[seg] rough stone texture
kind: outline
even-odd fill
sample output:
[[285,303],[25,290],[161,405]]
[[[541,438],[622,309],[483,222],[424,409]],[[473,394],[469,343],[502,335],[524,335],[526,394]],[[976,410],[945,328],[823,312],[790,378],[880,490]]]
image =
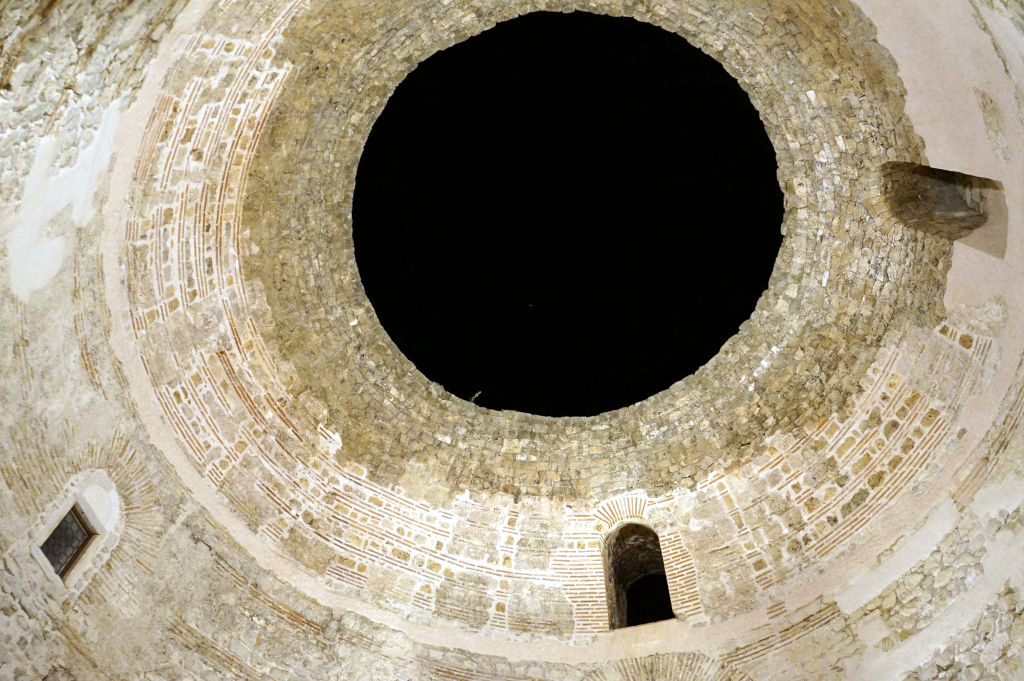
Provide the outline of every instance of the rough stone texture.
[[988,220],[983,190],[987,188],[999,191],[998,184],[984,179],[947,171],[904,163],[891,163],[884,166],[883,181],[889,209],[898,219],[909,227],[952,240],[960,239],[986,224]]
[[977,681],[981,679],[1019,679],[1024,671],[1024,651],[1021,643],[1024,638],[1024,606],[1016,589],[1008,586],[994,602],[987,604],[976,619],[949,645],[934,655],[932,659],[904,677],[904,681],[928,681],[934,679],[957,679]]
[[625,626],[628,620],[627,601],[627,588],[639,578],[655,574],[664,574],[665,570],[661,547],[656,533],[648,527],[636,524],[626,524],[616,529],[606,537],[604,559],[606,566],[605,574],[607,583],[606,589],[609,606],[609,626],[616,629]]
[[[55,1],[5,4],[0,15],[0,452],[0,679],[630,679],[1020,679],[1024,482],[1024,271],[1023,25],[1018,5],[1000,0],[949,0],[936,6],[883,1],[463,0],[400,2],[207,0],[130,3]],[[720,60],[751,96],[775,145],[786,203],[785,240],[767,291],[740,332],[699,373],[632,407],[586,419],[557,419],[485,410],[445,394],[407,363],[380,328],[356,277],[349,225],[352,183],[361,144],[394,86],[421,58],[508,18],[541,9],[626,15],[674,31]],[[1008,214],[1001,252],[974,246],[976,233],[955,242],[907,224],[890,164],[930,165],[1000,182]],[[118,529],[79,582],[65,585],[33,556],[44,520],[81,474],[103,470],[117,490]],[[660,537],[676,620],[609,632],[604,557],[608,533],[631,520],[651,526]],[[974,118],[942,115],[952,105],[973,107]],[[916,215],[938,211],[929,199]]]
[[143,78],[145,67],[171,23],[185,4],[185,0],[153,0],[136,7],[123,0],[15,0],[5,3],[0,18],[0,201],[8,211],[16,208],[39,141],[47,136],[57,135],[57,147],[52,154],[56,168],[72,167],[80,150],[90,145],[106,108],[112,101],[130,97]]
[[928,625],[936,612],[940,612],[962,593],[966,592],[982,570],[982,558],[985,552],[984,535],[979,528],[962,523],[963,527],[958,527],[943,539],[928,557],[883,590],[882,594],[864,606],[865,615],[877,610],[888,627],[893,631],[893,639],[884,639],[880,645],[889,649],[898,641],[905,640]]
[[[782,3],[775,11],[750,9],[746,3],[720,2],[701,9],[670,3],[634,7],[628,14],[676,32],[719,59],[749,93],[777,150],[780,182],[786,194],[785,241],[767,291],[750,320],[708,365],[672,388],[637,405],[589,419],[552,419],[482,410],[446,394],[412,369],[378,324],[360,287],[351,242],[350,207],[359,150],[386,98],[412,65],[433,51],[539,5],[521,1],[466,14],[444,5],[390,15],[355,12],[340,4],[307,27],[300,16],[281,47],[282,58],[294,63],[307,44],[330,45],[341,68],[325,69],[313,63],[291,76],[267,123],[245,196],[251,247],[243,268],[252,296],[265,291],[271,315],[282,335],[264,334],[264,340],[288,359],[298,382],[285,388],[317,399],[318,419],[366,454],[358,460],[376,477],[403,483],[427,467],[445,471],[453,495],[465,485],[507,493],[576,498],[643,487],[663,492],[678,484],[688,465],[709,468],[722,450],[735,452],[726,465],[733,468],[763,449],[763,438],[781,428],[802,427],[847,406],[857,380],[886,332],[900,327],[905,317],[929,324],[940,314],[942,282],[950,244],[906,229],[880,207],[878,176],[885,161],[920,161],[921,146],[904,118],[894,66],[870,39],[871,27],[854,8]],[[388,446],[395,413],[424,414],[401,433],[400,447]],[[550,10],[613,11],[616,3],[564,2],[543,5]],[[871,247],[876,259],[855,266],[835,254]],[[802,49],[796,34],[812,24],[822,39]],[[829,69],[814,67],[815,50],[828,54]],[[325,143],[318,132],[326,127],[342,131]],[[343,43],[335,24],[342,24],[353,36]],[[617,469],[607,464],[618,456],[630,463]],[[400,25],[396,32],[378,29],[383,22]],[[373,87],[363,85],[372,71]]]

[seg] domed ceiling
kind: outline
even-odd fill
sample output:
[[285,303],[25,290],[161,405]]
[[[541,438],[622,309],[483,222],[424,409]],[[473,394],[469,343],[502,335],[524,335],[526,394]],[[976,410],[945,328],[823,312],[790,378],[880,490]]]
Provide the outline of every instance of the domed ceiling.
[[[879,2],[624,0],[358,2],[211,0],[131,6],[59,1],[6,8],[0,22],[0,195],[3,199],[3,411],[0,451],[0,678],[525,679],[1020,678],[1024,653],[1024,463],[1018,427],[1024,411],[1022,262],[1024,14],[999,0],[953,1],[939,9]],[[380,324],[356,268],[352,213],[357,167],[372,126],[403,79],[430,56],[525,14],[580,11],[644,22],[682,38],[720,63],[750,98],[774,147],[785,210],[775,268],[748,321],[697,372],[632,405],[587,417],[556,417],[487,408],[447,392],[415,367]],[[674,619],[610,631],[608,538],[628,522],[658,533]],[[67,576],[57,577],[38,549],[71,507],[81,509],[96,537]]]

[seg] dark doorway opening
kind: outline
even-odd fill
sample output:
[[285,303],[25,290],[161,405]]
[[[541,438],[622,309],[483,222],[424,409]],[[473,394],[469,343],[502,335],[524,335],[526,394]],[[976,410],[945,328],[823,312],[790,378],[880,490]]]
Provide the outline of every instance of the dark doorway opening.
[[625,626],[632,626],[674,618],[674,614],[671,608],[671,600],[666,576],[664,572],[645,575],[637,579],[627,587],[626,592],[627,614]]
[[486,407],[555,416],[592,415],[633,404],[671,386],[706,363],[750,315],[767,282],[781,242],[782,196],[777,183],[774,151],[747,95],[721,65],[678,36],[635,20],[580,13],[538,12],[510,21],[426,59],[401,83],[373,127],[359,164],[353,207],[355,252],[362,282],[379,320],[397,346],[426,376],[458,396]]
[[612,629],[649,623],[674,618],[659,538],[653,530],[640,524],[630,523],[617,529],[606,539],[606,576],[609,604],[609,621]]

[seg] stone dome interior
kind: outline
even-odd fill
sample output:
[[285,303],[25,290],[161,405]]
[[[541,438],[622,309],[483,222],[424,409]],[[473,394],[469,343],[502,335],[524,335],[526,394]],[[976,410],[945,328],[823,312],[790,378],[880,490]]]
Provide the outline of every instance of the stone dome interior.
[[[1024,123],[1024,10],[1008,0],[891,3],[883,0],[421,0],[363,3],[346,0],[10,0],[0,12],[0,476],[0,679],[545,680],[1023,679],[1024,669]],[[771,145],[784,207],[773,268],[747,317],[700,368],[619,407],[566,416],[490,407],[433,381],[388,333],[358,266],[358,169],[375,124],[410,73],[447,49],[544,12],[623,18],[683,40],[723,67],[755,110]],[[653,575],[666,580],[670,619],[622,627],[630,585]],[[734,207],[702,192],[686,197],[725,222]],[[712,139],[705,164],[741,161]],[[627,297],[611,315],[641,314]],[[745,201],[742,182],[725,177],[738,203]],[[713,298],[729,280],[692,293]]]

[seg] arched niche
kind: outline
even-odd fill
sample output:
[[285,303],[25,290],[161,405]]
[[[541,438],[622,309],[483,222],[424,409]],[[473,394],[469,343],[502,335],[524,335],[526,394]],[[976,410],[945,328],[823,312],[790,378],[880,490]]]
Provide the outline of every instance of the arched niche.
[[625,523],[606,536],[605,547],[605,571],[609,610],[609,626],[614,629],[674,618],[660,543],[657,535],[650,527],[637,523]]

